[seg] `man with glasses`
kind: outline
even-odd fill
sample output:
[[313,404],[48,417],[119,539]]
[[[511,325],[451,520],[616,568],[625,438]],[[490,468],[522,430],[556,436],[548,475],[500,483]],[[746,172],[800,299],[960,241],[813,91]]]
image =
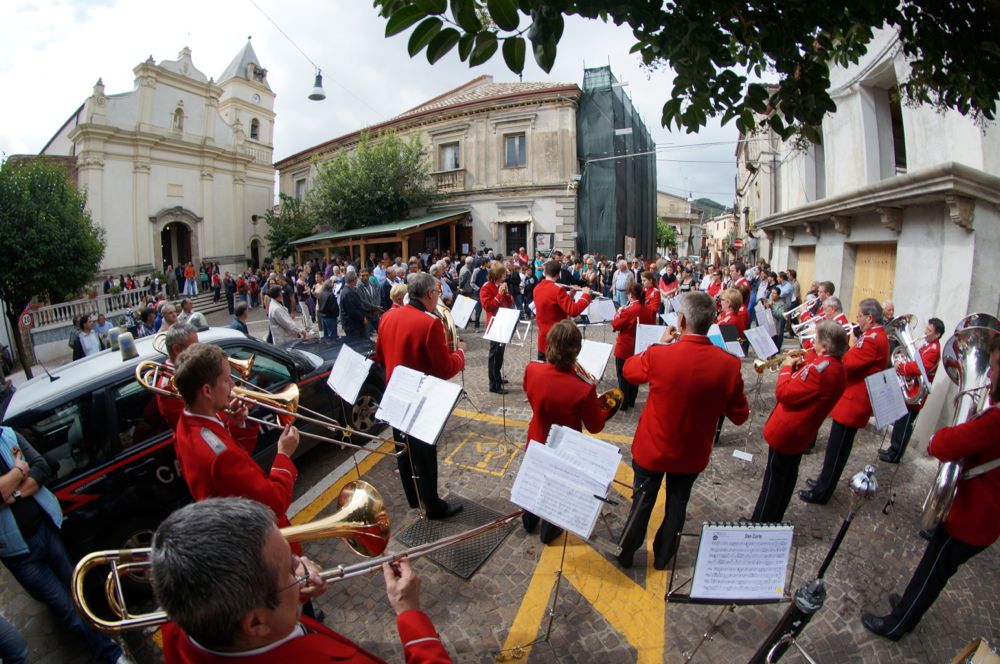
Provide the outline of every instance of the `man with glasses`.
[[[163,648],[166,662],[206,663],[227,662],[309,662],[325,661],[382,662],[381,658],[301,613],[304,600],[323,594],[327,586],[314,562],[294,554],[276,525],[273,513],[261,504],[242,498],[219,498],[191,504],[173,513],[160,525],[154,537],[151,556],[154,593],[170,620],[163,628]],[[386,563],[382,566],[389,602],[397,616],[397,626],[407,662],[451,662],[428,616],[418,609],[420,581],[405,558],[393,565]]]
[[872,408],[864,379],[888,366],[889,342],[882,325],[883,310],[877,300],[869,298],[861,301],[856,321],[861,330],[861,334],[856,344],[842,358],[846,379],[846,386],[842,396],[831,412],[832,424],[823,467],[817,480],[805,480],[809,489],[798,492],[800,499],[807,503],[826,504],[832,496],[838,484],[852,449],[857,430],[865,426],[872,415]]

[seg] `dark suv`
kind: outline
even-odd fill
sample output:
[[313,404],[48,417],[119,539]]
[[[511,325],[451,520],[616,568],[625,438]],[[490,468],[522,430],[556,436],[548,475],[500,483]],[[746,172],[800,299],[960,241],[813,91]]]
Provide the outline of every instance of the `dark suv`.
[[[192,500],[184,480],[180,477],[170,430],[159,414],[154,396],[135,380],[135,367],[142,359],[164,360],[147,337],[136,342],[140,357],[124,361],[118,352],[106,351],[68,364],[21,385],[7,404],[2,423],[19,431],[50,464],[56,478],[47,485],[59,499],[65,515],[62,536],[75,558],[93,550],[148,546],[154,529],[174,509]],[[231,358],[246,359],[254,355],[252,382],[258,390],[277,391],[291,383],[299,384],[301,404],[342,421],[350,419],[355,429],[369,434],[378,427],[373,415],[386,385],[381,367],[374,365],[354,406],[343,402],[325,383],[344,341],[318,340],[297,343],[289,349],[279,348],[226,328],[212,328],[199,333],[199,341],[220,345]],[[254,458],[264,468],[269,468],[275,454],[278,429],[262,428]],[[369,339],[346,340],[355,351],[368,356],[375,348]],[[304,436],[296,457],[320,443]],[[274,415],[257,407],[250,415],[274,421]],[[314,426],[299,427],[321,433]],[[331,431],[322,434],[337,437]]]

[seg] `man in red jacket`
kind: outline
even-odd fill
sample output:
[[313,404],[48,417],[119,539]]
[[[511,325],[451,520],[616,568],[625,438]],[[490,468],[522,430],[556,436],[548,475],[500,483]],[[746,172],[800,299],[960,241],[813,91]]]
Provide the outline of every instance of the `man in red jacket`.
[[[170,620],[163,628],[163,648],[166,664],[250,664],[306,662],[350,662],[358,664],[384,662],[381,658],[316,621],[302,615],[302,600],[323,594],[327,586],[314,562],[294,554],[278,529],[272,513],[264,505],[246,499],[228,498],[193,503],[173,513],[160,525],[154,537],[151,558],[156,598]],[[397,616],[397,625],[407,664],[451,662],[428,616],[419,610],[419,581],[405,557],[395,565],[382,565],[389,601]]]
[[[481,305],[486,314],[486,325],[488,330],[492,319],[497,313],[500,308],[509,308],[513,306],[514,300],[508,289],[506,282],[507,270],[499,261],[489,268],[489,279],[480,289],[479,296]],[[506,390],[503,386],[502,368],[504,356],[505,344],[490,340],[488,366],[488,373],[491,393],[506,394]]]
[[822,321],[816,326],[815,353],[800,369],[795,369],[796,358],[787,358],[781,367],[775,392],[777,402],[763,430],[763,436],[769,447],[767,464],[763,477],[761,489],[751,520],[760,523],[781,522],[793,494],[802,454],[814,439],[822,423],[841,396],[845,387],[845,377],[841,359],[848,347],[848,338],[842,327],[833,321]]
[[678,320],[681,338],[671,345],[655,345],[626,361],[623,369],[624,377],[633,384],[649,383],[649,395],[632,443],[634,491],[628,529],[623,533],[618,561],[624,569],[632,566],[634,553],[642,544],[662,479],[666,474],[667,496],[666,515],[653,540],[654,568],[663,570],[673,556],[686,515],[686,507],[695,479],[708,466],[716,423],[723,414],[738,426],[747,420],[749,411],[740,370],[740,360],[715,346],[706,336],[716,314],[714,300],[702,291],[686,294]]
[[[380,321],[376,347],[376,362],[385,367],[387,383],[391,378],[394,369],[401,365],[446,381],[464,368],[464,343],[458,341],[458,350],[452,351],[448,346],[442,320],[434,314],[439,298],[436,280],[428,273],[418,272],[407,276],[408,305],[385,313]],[[463,508],[460,503],[449,504],[438,496],[437,481],[437,455],[434,441],[420,441],[394,429],[395,441],[408,444],[408,453],[397,457],[400,478],[410,507],[416,509],[422,506],[429,519],[442,519],[457,514]]]
[[958,425],[941,429],[931,439],[927,452],[942,461],[964,460],[964,473],[958,483],[954,502],[944,524],[937,529],[902,596],[890,595],[891,613],[883,618],[867,612],[862,614],[863,625],[870,631],[895,641],[914,628],[961,565],[994,543],[1000,536],[1000,404],[1000,335],[994,337],[990,345],[990,407],[973,419]]
[[865,426],[873,413],[864,378],[886,369],[888,361],[888,340],[882,325],[882,308],[877,300],[869,298],[861,301],[856,321],[861,330],[861,335],[854,347],[844,355],[843,361],[847,384],[843,394],[831,413],[833,420],[822,469],[818,479],[805,481],[810,488],[799,492],[800,499],[807,503],[826,504],[835,491],[852,449],[857,430]]
[[533,296],[536,309],[538,360],[545,361],[546,339],[549,329],[561,320],[579,315],[589,306],[591,299],[591,290],[587,287],[583,287],[583,296],[577,301],[561,286],[557,283],[561,273],[561,267],[558,261],[551,260],[544,263],[544,279],[534,288]]
[[[894,423],[889,450],[880,450],[879,457],[882,461],[893,464],[899,463],[909,442],[917,416],[926,401],[926,394],[918,403],[908,404],[908,413]],[[944,322],[937,318],[930,318],[925,330],[925,344],[918,349],[919,360],[923,366],[929,383],[933,383],[940,358],[940,339],[945,330]],[[897,365],[897,373],[905,379],[908,391],[916,391],[922,378],[922,373],[915,360]]]

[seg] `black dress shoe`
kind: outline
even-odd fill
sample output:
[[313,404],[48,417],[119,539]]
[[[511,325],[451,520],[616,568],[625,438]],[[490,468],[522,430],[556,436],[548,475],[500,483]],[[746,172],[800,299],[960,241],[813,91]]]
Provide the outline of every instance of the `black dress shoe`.
[[618,563],[621,568],[626,569],[631,569],[633,565],[634,552],[627,553],[623,552],[616,557]]
[[816,480],[812,479],[806,479],[805,482],[806,486],[810,488],[810,489],[814,489],[818,486],[818,482]]
[[501,380],[502,385],[503,384],[508,384],[509,382],[509,380],[504,378],[504,379]]
[[813,504],[826,504],[827,501],[822,499],[820,495],[813,490],[805,490],[799,492],[799,496],[802,501]]
[[653,565],[654,569],[662,571],[666,569],[669,561],[662,561],[655,559]]
[[902,633],[898,631],[890,634],[891,628],[888,624],[886,618],[869,613],[862,613],[862,622],[864,627],[874,634],[887,638],[893,641],[897,641],[902,637]]
[[895,610],[898,605],[901,601],[901,596],[897,593],[892,593],[888,596],[888,600],[892,609]]
[[431,520],[439,520],[448,518],[460,513],[463,509],[463,505],[460,503],[449,503],[442,501],[444,506],[440,511],[433,513],[428,513],[427,518]]
[[508,390],[504,389],[505,388],[493,389],[491,387],[490,392],[492,393],[504,395],[508,393]]
[[893,464],[899,464],[899,459],[888,450],[881,450],[878,454],[880,460],[886,463]]

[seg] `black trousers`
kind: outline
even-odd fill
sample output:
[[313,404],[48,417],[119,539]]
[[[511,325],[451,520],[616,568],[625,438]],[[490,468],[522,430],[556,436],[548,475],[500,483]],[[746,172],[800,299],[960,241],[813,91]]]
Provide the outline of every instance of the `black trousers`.
[[624,376],[623,371],[624,364],[626,360],[621,358],[616,357],[615,362],[618,384],[625,396],[623,407],[634,408],[639,389],[638,385],[634,385],[627,381]]
[[541,519],[536,515],[525,510],[522,515],[522,522],[526,531],[530,533],[534,531],[540,523],[541,527],[539,532],[541,541],[545,544],[548,544],[556,539],[564,532],[561,528]]
[[889,456],[895,461],[900,461],[907,447],[913,431],[914,425],[919,411],[908,407],[908,412],[894,423],[891,438],[891,442],[888,452]]
[[488,360],[488,371],[490,390],[498,390],[503,387],[502,378],[502,370],[505,348],[505,344],[490,340]]
[[944,526],[940,526],[927,546],[923,556],[896,607],[886,619],[886,625],[890,630],[887,635],[897,637],[914,629],[923,615],[931,606],[952,575],[968,560],[988,547],[971,545],[948,535]]
[[418,440],[398,430],[393,429],[394,441],[401,443],[408,443],[409,451],[396,457],[401,481],[410,508],[419,508],[421,503],[429,516],[439,514],[445,509],[446,503],[438,497],[438,464],[436,447]]
[[824,464],[817,480],[817,486],[812,490],[819,496],[821,504],[829,501],[836,489],[853,447],[853,443],[858,429],[847,427],[833,420],[824,460]]
[[798,471],[801,458],[801,454],[784,454],[769,447],[767,464],[764,472],[761,489],[751,520],[757,523],[773,523],[781,521],[793,495],[798,475]]
[[634,480],[633,485],[634,493],[629,518],[629,528],[623,533],[621,541],[622,557],[630,556],[641,546],[645,538],[651,514],[657,498],[662,478],[666,476],[667,498],[665,516],[655,535],[653,542],[654,562],[660,568],[665,567],[673,556],[676,549],[686,516],[686,509],[693,485],[699,474],[682,474],[647,471],[633,461]]

